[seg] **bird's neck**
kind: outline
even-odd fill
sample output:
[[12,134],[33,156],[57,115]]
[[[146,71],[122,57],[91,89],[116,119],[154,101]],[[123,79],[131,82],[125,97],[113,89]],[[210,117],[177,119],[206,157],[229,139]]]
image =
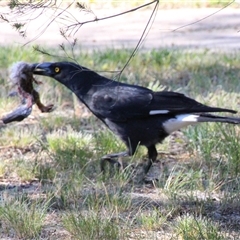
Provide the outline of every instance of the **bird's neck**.
[[82,72],[81,72],[76,75],[68,81],[64,83],[63,84],[77,95],[80,99],[81,100],[83,100],[86,95],[94,88],[100,88],[103,86],[105,86],[112,82],[113,81],[100,75],[92,71],[84,71]]

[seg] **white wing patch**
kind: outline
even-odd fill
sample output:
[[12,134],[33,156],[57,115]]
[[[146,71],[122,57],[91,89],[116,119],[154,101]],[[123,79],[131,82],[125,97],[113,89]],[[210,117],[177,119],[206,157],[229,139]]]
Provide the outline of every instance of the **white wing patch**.
[[149,115],[153,115],[162,114],[166,114],[170,112],[167,110],[151,110],[149,113]]
[[165,130],[168,134],[170,134],[175,131],[180,129],[189,125],[191,125],[198,122],[199,115],[189,114],[181,114],[179,115],[178,115],[174,118],[172,118],[163,123],[163,126]]

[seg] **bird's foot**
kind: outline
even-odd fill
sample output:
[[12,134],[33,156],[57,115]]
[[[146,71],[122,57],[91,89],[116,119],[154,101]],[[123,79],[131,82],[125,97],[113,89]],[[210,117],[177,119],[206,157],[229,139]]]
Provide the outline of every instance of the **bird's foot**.
[[128,156],[126,152],[120,152],[122,153],[110,154],[102,157],[100,163],[101,172],[103,172],[104,174],[105,170],[106,162],[107,162],[112,166],[116,168],[117,168],[118,171],[123,169],[122,157]]
[[151,168],[153,164],[153,161],[150,159],[148,159],[147,164],[144,164],[143,166],[143,170],[145,174],[146,175],[147,175]]
[[103,157],[100,162],[100,164],[101,172],[105,173],[106,172],[105,168],[106,166],[106,162],[107,162],[112,166],[115,168],[117,168],[118,171],[123,169],[123,167],[121,159],[119,160],[121,161],[117,160],[116,160],[106,156],[107,157]]
[[[155,183],[159,181],[160,177],[162,174],[163,169],[162,162],[154,162],[154,164],[153,162],[149,168],[149,164],[148,164],[145,166],[144,167],[145,174],[144,181],[145,184],[151,184],[155,185]],[[147,172],[145,171],[148,170]]]

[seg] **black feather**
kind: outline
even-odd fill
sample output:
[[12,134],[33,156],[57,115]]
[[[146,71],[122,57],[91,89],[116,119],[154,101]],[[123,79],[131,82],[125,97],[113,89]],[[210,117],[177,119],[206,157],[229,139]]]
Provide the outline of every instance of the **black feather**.
[[[148,171],[152,163],[156,160],[157,154],[155,145],[160,142],[170,134],[165,127],[165,123],[175,124],[173,122],[182,118],[176,118],[182,114],[194,114],[198,122],[224,122],[236,124],[240,124],[240,119],[231,117],[221,117],[209,114],[213,112],[222,112],[237,113],[233,110],[224,108],[212,107],[202,104],[180,93],[164,91],[160,92],[154,92],[150,89],[139,86],[127,84],[112,80],[100,75],[95,72],[74,63],[66,62],[59,62],[55,63],[49,63],[35,64],[32,66],[35,74],[48,76],[52,77],[64,85],[76,94],[79,99],[89,108],[91,112],[101,120],[118,136],[122,139],[128,148],[128,155],[134,154],[138,144],[146,146],[148,149],[149,161],[145,171]],[[112,157],[120,156],[121,154],[106,155],[104,158],[108,160]],[[185,121],[182,126],[192,124]],[[55,73],[56,67],[61,70]],[[127,154],[123,152],[123,157]],[[158,115],[156,111],[160,111]]]

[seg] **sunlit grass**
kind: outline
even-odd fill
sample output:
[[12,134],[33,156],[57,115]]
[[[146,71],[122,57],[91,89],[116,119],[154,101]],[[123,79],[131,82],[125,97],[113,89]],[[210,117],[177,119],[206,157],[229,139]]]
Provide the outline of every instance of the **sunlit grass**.
[[84,215],[80,213],[76,214],[76,212],[71,212],[65,215],[64,219],[63,220],[64,226],[71,234],[74,240],[75,239],[83,239],[87,240],[96,239],[102,240],[109,239],[119,239],[121,232],[116,222],[115,222],[111,219],[111,215],[109,216],[105,216],[105,217],[101,214],[94,211],[90,211]]
[[146,230],[144,231],[154,230],[152,231],[163,228],[164,226],[167,222],[167,218],[170,216],[171,212],[169,212],[169,215],[164,214],[158,209],[151,209],[151,211],[140,211],[136,218],[137,222],[141,227],[142,228]]
[[37,139],[40,133],[41,132],[39,128],[33,125],[34,126],[30,126],[26,125],[25,127],[17,127],[16,125],[12,124],[11,124],[7,127],[2,128],[4,129],[0,129],[1,134],[0,135],[0,142],[1,146],[17,147],[22,148],[31,146],[37,142]]
[[185,217],[183,218],[178,220],[177,226],[176,228],[177,234],[181,239],[190,240],[200,239],[217,240],[223,240],[225,239],[223,235],[219,233],[217,227],[211,222],[204,219],[195,218],[191,217]]
[[20,199],[13,200],[10,202],[4,202],[0,207],[0,213],[1,223],[4,227],[6,233],[13,230],[16,238],[27,239],[36,239],[40,237],[41,231],[43,226],[47,211],[48,206],[48,202],[39,203],[37,202],[31,202],[26,199]]
[[91,134],[74,132],[71,128],[67,128],[69,129],[61,130],[48,134],[46,137],[48,145],[49,151],[52,151],[54,153],[54,157],[57,162],[57,165],[63,169],[83,168],[86,163],[91,160],[94,151],[93,146],[91,149],[92,136]]

